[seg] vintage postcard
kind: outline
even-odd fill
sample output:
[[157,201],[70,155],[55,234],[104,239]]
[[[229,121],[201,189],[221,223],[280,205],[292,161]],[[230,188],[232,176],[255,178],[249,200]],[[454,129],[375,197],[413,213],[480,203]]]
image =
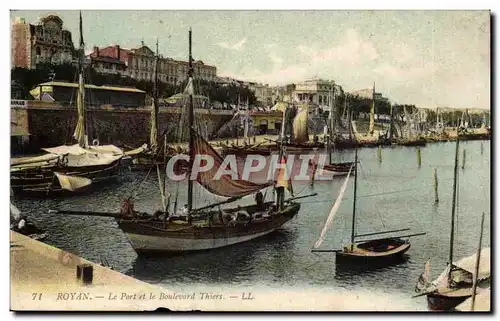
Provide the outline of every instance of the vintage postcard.
[[439,311],[490,311],[491,173],[491,12],[487,11],[229,11],[11,10],[10,197],[10,310],[15,311]]

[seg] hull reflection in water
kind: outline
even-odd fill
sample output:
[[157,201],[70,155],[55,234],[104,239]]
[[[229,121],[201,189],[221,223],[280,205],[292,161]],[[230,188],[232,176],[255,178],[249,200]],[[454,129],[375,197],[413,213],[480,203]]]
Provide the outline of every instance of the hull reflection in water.
[[400,255],[396,256],[389,260],[386,259],[377,261],[372,261],[368,264],[361,264],[358,262],[350,260],[342,261],[339,262],[339,257],[337,252],[336,258],[336,262],[335,266],[336,272],[336,278],[341,278],[347,276],[360,275],[368,272],[385,272],[406,267],[409,260],[409,255],[405,254]]
[[[236,282],[245,280],[257,270],[264,267],[274,274],[286,273],[283,269],[284,260],[288,257],[297,238],[297,232],[289,229],[278,229],[272,233],[256,239],[229,247],[224,247],[208,251],[200,251],[187,254],[183,253],[167,256],[137,256],[131,267],[126,273],[144,281],[152,281],[156,283],[166,282],[170,285],[174,282],[210,282],[225,281],[229,280]],[[221,262],[231,262],[231,264],[221,264]],[[264,259],[265,265],[260,264]]]

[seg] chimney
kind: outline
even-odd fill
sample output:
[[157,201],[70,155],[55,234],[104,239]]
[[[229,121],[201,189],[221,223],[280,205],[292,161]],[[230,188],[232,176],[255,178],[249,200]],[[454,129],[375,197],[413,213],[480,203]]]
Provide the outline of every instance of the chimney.
[[120,50],[121,52],[120,47],[119,45],[115,45],[115,56],[119,61],[120,59]]
[[99,48],[96,46],[94,46],[93,51],[95,56],[98,57],[99,55]]

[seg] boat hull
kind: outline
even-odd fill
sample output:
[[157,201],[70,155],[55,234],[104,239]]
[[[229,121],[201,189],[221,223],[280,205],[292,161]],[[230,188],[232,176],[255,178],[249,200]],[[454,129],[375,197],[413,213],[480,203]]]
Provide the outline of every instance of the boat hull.
[[391,263],[402,259],[403,255],[409,250],[411,245],[406,241],[395,239],[387,239],[383,240],[371,241],[356,245],[359,247],[368,246],[373,247],[382,245],[387,246],[387,249],[382,251],[368,250],[344,251],[336,253],[336,264],[350,264],[352,263],[366,265]]
[[12,190],[16,193],[59,192],[63,191],[61,187],[54,175],[54,172],[58,172],[65,175],[84,177],[92,180],[93,183],[102,183],[116,178],[120,172],[120,160],[117,160],[110,164],[103,165],[79,167],[59,166],[53,166],[46,168],[30,169],[21,171],[11,172],[11,176],[10,181]]
[[272,229],[259,233],[234,237],[206,239],[192,239],[144,235],[132,233],[125,233],[131,245],[138,254],[150,254],[173,253],[178,253],[194,251],[201,251],[219,248],[236,244],[252,240],[268,234],[274,231],[276,229]]
[[284,210],[267,221],[257,222],[233,226],[216,225],[212,226],[201,226],[186,224],[184,226],[180,224],[173,228],[171,223],[167,223],[171,226],[164,227],[159,223],[138,223],[130,219],[119,219],[116,221],[127,237],[131,245],[138,254],[171,254],[214,249],[232,245],[252,240],[268,234],[274,231],[293,218],[298,212],[300,208],[300,204],[291,204],[284,208]]
[[428,308],[433,311],[449,311],[453,309],[472,295],[456,296],[448,296],[444,294],[436,293],[432,293],[427,295],[427,300]]

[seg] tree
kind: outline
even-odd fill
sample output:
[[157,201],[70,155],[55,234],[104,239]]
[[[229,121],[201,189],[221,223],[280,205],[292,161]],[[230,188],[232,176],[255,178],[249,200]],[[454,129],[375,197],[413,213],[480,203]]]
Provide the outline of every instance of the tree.
[[[29,91],[39,84],[53,80],[56,81],[73,82],[77,81],[78,68],[76,64],[69,63],[56,65],[48,63],[38,64],[36,69],[14,68],[11,71],[11,80],[19,86],[18,95],[24,99],[32,99]],[[221,103],[234,104],[238,104],[238,96],[242,104],[246,104],[247,100],[251,105],[256,103],[257,100],[254,92],[248,88],[234,85],[228,86],[224,86],[214,82],[201,79],[195,79],[194,84],[195,92],[198,94],[208,96],[211,102],[217,101]],[[104,74],[96,72],[91,66],[87,65],[84,70],[84,74],[86,78],[86,82],[99,86],[105,85],[134,87],[144,91],[151,96],[153,89],[153,83],[149,80],[137,80],[129,77],[125,77],[118,74]],[[183,91],[187,84],[187,80],[176,85],[159,81],[158,86],[160,98],[166,98]]]

